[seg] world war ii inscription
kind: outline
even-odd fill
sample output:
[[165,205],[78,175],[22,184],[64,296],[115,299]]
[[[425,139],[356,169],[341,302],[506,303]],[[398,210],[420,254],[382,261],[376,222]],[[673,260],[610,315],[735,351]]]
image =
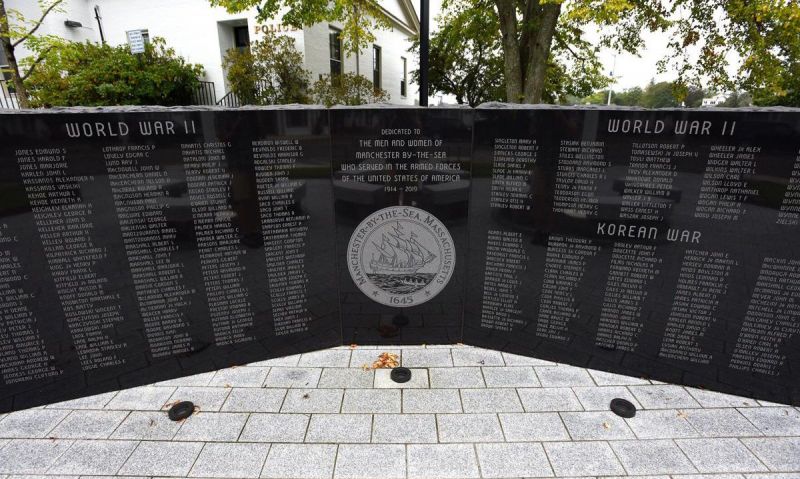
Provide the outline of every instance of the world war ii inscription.
[[469,289],[465,329],[465,342],[596,368],[734,392],[800,401],[800,318],[798,278],[800,251],[797,241],[797,177],[800,158],[800,118],[794,113],[762,112],[512,109],[476,109],[470,239],[471,243]]
[[159,380],[340,343],[338,299],[328,280],[334,275],[329,145],[326,112],[312,109],[258,112],[169,112],[6,115],[0,126],[0,168],[3,174],[0,231],[0,364],[0,410],[7,410]]

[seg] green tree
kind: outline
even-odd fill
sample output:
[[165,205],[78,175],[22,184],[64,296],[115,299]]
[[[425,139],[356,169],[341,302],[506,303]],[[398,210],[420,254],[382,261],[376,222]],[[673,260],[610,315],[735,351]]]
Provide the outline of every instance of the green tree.
[[[650,108],[665,108],[682,106],[682,102],[687,104],[684,106],[696,107],[701,105],[705,92],[697,87],[690,87],[686,88],[674,82],[657,82],[651,81],[645,88],[635,87],[616,92],[612,92],[611,103],[620,106],[638,106]],[[586,104],[607,104],[608,90],[604,89],[585,97],[582,102]]]
[[[438,92],[455,95],[459,102],[474,105],[488,100],[503,101],[507,98],[503,46],[499,17],[493,13],[493,0],[448,0],[443,3],[443,12],[437,20],[440,28],[431,38],[429,80],[433,93]],[[569,102],[568,98],[585,96],[608,83],[608,78],[601,73],[602,67],[596,55],[598,49],[581,39],[576,30],[566,29],[561,37],[569,38],[569,42],[558,43],[546,61],[541,99],[547,102]],[[413,51],[418,52],[418,43],[414,43]],[[413,78],[418,79],[419,75],[416,71]]]
[[[581,100],[576,103],[583,104],[601,105],[607,103],[608,95],[608,90],[607,89],[603,90],[600,90],[586,96]],[[613,101],[613,94],[612,99]]]
[[[613,90],[611,92],[611,102],[613,105],[626,106],[641,106],[641,99],[644,93],[643,89],[639,87],[632,87],[634,88],[625,89],[617,91]],[[579,103],[588,104],[606,104],[608,101],[609,93],[609,89],[603,89],[595,92],[583,98],[583,100]]]
[[[775,102],[788,101],[799,90],[798,59],[800,55],[800,4],[794,0],[675,0],[668,2],[656,0],[492,0],[494,8],[487,13],[496,15],[503,52],[506,95],[509,101],[535,103],[547,100],[548,72],[561,62],[551,61],[560,54],[571,57],[573,61],[591,66],[595,61],[598,46],[634,53],[645,47],[643,32],[665,32],[671,38],[668,51],[659,66],[660,72],[673,67],[678,73],[676,92],[682,95],[678,100],[683,101],[690,85],[703,83],[729,88],[734,84],[752,92],[761,91],[764,95],[754,97]],[[728,77],[726,60],[733,53],[745,60],[734,77]],[[601,32],[597,44],[589,44],[583,37],[583,32],[589,29]],[[481,0],[446,0],[445,4],[457,2],[475,5]]]
[[706,97],[707,93],[705,89],[697,86],[691,86],[687,88],[686,93],[684,98],[684,102],[686,107],[696,108],[702,105],[702,100]]
[[671,82],[660,82],[656,83],[652,81],[643,91],[640,101],[640,105],[647,108],[664,108],[681,106],[681,103],[676,96],[676,90],[675,85]]
[[231,88],[242,104],[266,105],[295,103],[308,103],[307,91],[309,84],[310,73],[303,68],[303,56],[296,48],[294,39],[286,36],[269,33],[262,40],[251,43],[250,49],[229,49],[223,62],[227,72],[227,78]]
[[[484,0],[475,4],[452,4],[437,18],[439,30],[431,36],[429,60],[429,97],[438,93],[454,95],[458,103],[474,106],[487,101],[503,101],[505,97],[502,54],[495,17],[485,14],[486,8],[492,8],[488,0]],[[417,39],[410,50],[415,53],[419,53],[419,40]],[[419,83],[419,69],[412,72],[412,80]]]
[[[51,13],[60,11],[63,0],[38,0],[41,15],[35,20],[26,19],[19,11],[6,8],[4,0],[0,0],[0,47],[4,51],[20,107],[25,108],[30,107],[28,92],[24,81],[32,74],[48,52],[56,45],[62,43],[59,38],[49,35],[38,35],[37,32],[47,17]],[[32,56],[23,61],[19,61],[16,56],[16,48],[23,45],[32,52]]]
[[[800,4],[793,0],[681,0],[680,4],[688,11],[675,25],[675,34],[670,44],[670,49],[676,53],[670,60],[680,73],[679,81],[686,83],[706,76],[712,87],[732,91],[749,91],[756,105],[775,105],[800,106]],[[729,65],[726,59],[730,52],[737,54],[741,61],[734,78],[728,78],[727,70]],[[699,55],[692,55],[688,45],[696,46],[700,51]]]
[[[560,0],[493,0],[494,8],[491,13],[497,15],[503,48],[507,98],[513,102],[537,103],[547,99],[548,78],[553,67],[560,64],[577,65],[568,72],[569,78],[586,77],[585,72],[589,72],[588,78],[596,78],[589,86],[596,85],[601,74],[601,68],[597,56],[599,46],[634,52],[641,46],[641,31],[648,29],[662,29],[666,27],[665,14],[658,0],[578,0],[571,2]],[[582,37],[587,27],[602,32],[600,43],[592,44]],[[569,62],[553,62],[553,58],[566,58]],[[474,1],[470,0],[450,0],[455,1]]]
[[753,96],[746,92],[737,91],[729,95],[723,103],[718,106],[725,107],[747,107],[753,105]]
[[223,65],[226,71],[226,77],[230,86],[230,90],[238,99],[240,104],[245,105],[259,104],[258,95],[258,89],[260,76],[257,70],[256,61],[251,48],[242,49],[232,48],[226,54],[223,60]]
[[375,89],[371,81],[364,76],[349,72],[338,75],[325,75],[312,85],[310,92],[314,102],[330,107],[334,105],[356,105],[385,102],[389,100],[389,95],[385,90]]
[[232,13],[239,13],[255,7],[258,12],[258,20],[263,21],[274,18],[283,11],[282,21],[286,24],[298,28],[324,22],[339,22],[343,25],[341,35],[344,52],[357,54],[375,41],[374,30],[379,29],[387,29],[391,27],[391,23],[376,0],[209,0],[212,6],[220,6]]
[[163,39],[157,38],[146,46],[144,53],[136,55],[131,53],[127,45],[114,47],[104,44],[67,42],[53,47],[43,57],[37,69],[33,71],[26,81],[31,99],[31,107],[67,106],[146,105],[184,105],[192,103],[194,90],[199,84],[198,78],[203,72],[202,66],[189,64],[182,58],[176,55],[173,49],[167,48]]
[[616,105],[625,106],[637,106],[641,104],[642,97],[644,93],[643,89],[639,87],[633,87],[612,95],[612,103]]

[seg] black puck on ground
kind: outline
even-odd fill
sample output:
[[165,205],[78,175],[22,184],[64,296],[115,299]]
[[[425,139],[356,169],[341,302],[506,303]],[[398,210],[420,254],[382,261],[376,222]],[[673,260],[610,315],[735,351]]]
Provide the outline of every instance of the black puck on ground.
[[401,312],[393,317],[392,322],[395,326],[405,326],[409,324],[409,318],[406,316]]
[[620,398],[613,398],[610,403],[610,408],[612,412],[621,417],[626,418],[633,418],[636,414],[636,408],[630,401]]
[[397,367],[392,369],[390,376],[393,381],[397,383],[404,383],[408,382],[411,378],[411,372],[408,368],[402,367]]
[[187,418],[193,414],[195,407],[193,403],[189,401],[181,401],[171,407],[168,412],[168,416],[170,420],[175,421],[179,421]]

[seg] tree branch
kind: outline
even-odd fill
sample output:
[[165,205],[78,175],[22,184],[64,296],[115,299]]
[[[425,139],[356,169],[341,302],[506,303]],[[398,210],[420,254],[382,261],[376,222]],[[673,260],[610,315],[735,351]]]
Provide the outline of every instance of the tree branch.
[[15,42],[12,43],[12,47],[14,48],[29,39],[41,26],[44,20],[48,14],[65,0],[56,0],[44,11],[39,19],[35,24],[31,30],[22,37]]
[[31,65],[27,72],[23,75],[21,77],[23,81],[27,79],[33,72],[39,64],[43,61],[45,57],[54,47],[49,47],[43,51]]
[[564,41],[560,35],[556,34],[555,39],[561,47],[565,48],[569,53],[571,53],[574,58],[582,62],[586,62],[587,58],[580,55],[574,51],[572,47],[568,42]]
[[453,79],[445,75],[441,77],[443,81],[444,79],[444,82],[449,84],[452,90],[456,91],[459,87],[458,88],[458,83]]

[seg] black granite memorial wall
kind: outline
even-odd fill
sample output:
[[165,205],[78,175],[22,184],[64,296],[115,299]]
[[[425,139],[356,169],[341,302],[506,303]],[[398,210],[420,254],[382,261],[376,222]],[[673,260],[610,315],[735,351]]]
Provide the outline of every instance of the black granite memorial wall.
[[610,371],[800,405],[800,112],[784,110],[617,110],[487,106],[480,108],[312,108],[216,110],[157,109],[0,114],[0,412],[8,411],[341,344],[465,343]]

